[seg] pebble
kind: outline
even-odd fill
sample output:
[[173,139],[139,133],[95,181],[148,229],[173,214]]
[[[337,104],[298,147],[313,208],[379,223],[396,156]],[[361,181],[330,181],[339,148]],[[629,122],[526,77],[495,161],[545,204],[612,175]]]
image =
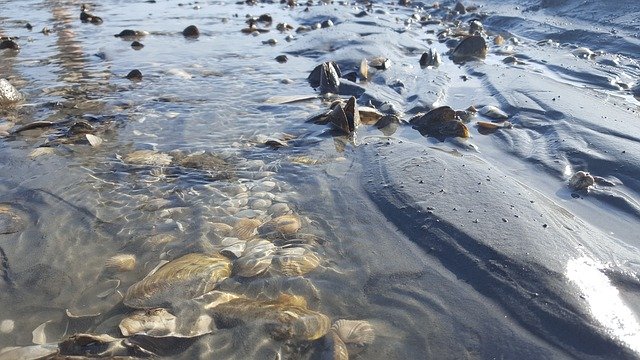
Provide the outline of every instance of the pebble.
[[12,333],[15,327],[15,323],[13,320],[9,319],[5,319],[0,322],[0,333],[7,334]]

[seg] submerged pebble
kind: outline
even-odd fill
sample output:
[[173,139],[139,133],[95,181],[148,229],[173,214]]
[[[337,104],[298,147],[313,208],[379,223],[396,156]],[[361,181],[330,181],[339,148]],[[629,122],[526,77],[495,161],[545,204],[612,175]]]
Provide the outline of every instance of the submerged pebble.
[[0,106],[11,104],[21,101],[23,98],[19,91],[7,80],[3,78],[0,78]]
[[182,32],[182,34],[184,37],[191,38],[195,38],[199,37],[200,33],[199,29],[194,25],[189,25],[189,26],[185,28]]
[[5,319],[0,322],[0,333],[7,334],[12,333],[15,327],[15,323],[13,320],[9,319]]

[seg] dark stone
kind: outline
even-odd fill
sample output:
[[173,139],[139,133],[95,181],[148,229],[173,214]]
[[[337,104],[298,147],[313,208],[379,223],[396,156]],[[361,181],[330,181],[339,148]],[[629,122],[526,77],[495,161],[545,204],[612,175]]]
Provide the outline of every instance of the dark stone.
[[137,69],[135,69],[131,71],[126,75],[127,80],[128,79],[134,81],[141,81],[142,79],[142,73]]
[[139,50],[143,48],[144,46],[143,44],[137,41],[133,41],[131,44],[131,47],[135,50]]
[[466,13],[466,9],[464,5],[460,2],[457,2],[453,10],[461,14],[465,14]]
[[334,24],[329,18],[321,23],[321,28],[326,28],[333,27],[334,25]]
[[183,36],[191,38],[196,38],[198,37],[200,33],[198,28],[194,25],[191,25],[187,27],[182,31]]
[[348,80],[352,82],[356,82],[357,80],[357,76],[358,76],[354,71],[347,73],[342,76],[342,78]]
[[19,50],[20,48],[20,46],[14,41],[10,39],[6,40],[2,40],[4,41],[0,42],[0,50],[7,49],[15,50]]
[[284,63],[288,61],[288,57],[285,55],[280,55],[276,57],[275,60],[280,63]]
[[31,31],[33,28],[33,26],[29,23],[28,22],[25,26],[25,28]]
[[118,34],[114,35],[115,37],[130,38],[141,37],[143,34],[141,32],[129,29],[125,29]]
[[273,20],[271,15],[269,14],[262,14],[264,15],[260,15],[257,20],[258,22],[271,23]]

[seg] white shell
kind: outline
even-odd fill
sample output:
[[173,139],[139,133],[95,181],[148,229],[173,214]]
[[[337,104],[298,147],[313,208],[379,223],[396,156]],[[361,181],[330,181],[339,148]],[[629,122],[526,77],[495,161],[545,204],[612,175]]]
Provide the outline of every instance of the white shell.
[[508,116],[505,112],[495,106],[489,105],[481,108],[479,111],[482,115],[492,118],[497,119],[506,119],[509,117]]
[[121,272],[130,271],[134,269],[136,264],[136,259],[135,255],[129,254],[120,254],[112,257],[106,260],[105,265],[108,268]]
[[232,259],[239,258],[245,250],[246,246],[246,241],[230,237],[222,239],[221,244],[224,248],[219,252],[225,256]]
[[103,140],[99,137],[92,134],[85,134],[86,139],[87,139],[91,146],[95,147],[100,146],[103,142]]

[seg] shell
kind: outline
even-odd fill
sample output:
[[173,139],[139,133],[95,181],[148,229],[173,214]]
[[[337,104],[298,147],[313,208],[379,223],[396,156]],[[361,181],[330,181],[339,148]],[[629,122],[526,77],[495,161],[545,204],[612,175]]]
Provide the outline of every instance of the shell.
[[213,232],[219,236],[224,237],[226,237],[232,235],[233,231],[233,227],[227,224],[223,223],[210,223],[208,225]]
[[234,264],[234,274],[243,277],[253,277],[263,272],[271,265],[276,248],[276,246],[267,240],[259,239],[254,239],[246,243],[246,247],[241,257],[236,260]]
[[329,318],[325,315],[307,308],[307,302],[303,297],[292,295],[282,294],[278,299],[265,301],[238,297],[223,302],[210,309],[220,317],[226,319],[239,319],[249,322],[265,322],[273,337],[281,339],[317,340],[328,332],[331,325]]
[[496,45],[500,45],[504,44],[504,38],[500,35],[496,35],[493,40],[494,44]]
[[121,272],[130,271],[134,269],[136,264],[136,259],[135,255],[131,254],[120,254],[112,257],[106,260],[105,265],[108,268]]
[[423,53],[419,61],[421,67],[427,67],[429,66],[438,67],[442,62],[440,54],[435,50],[430,48],[427,52]]
[[498,123],[492,122],[478,121],[476,124],[478,127],[487,130],[495,130],[505,128],[509,128],[513,127],[511,123],[507,121],[497,122]]
[[233,228],[232,234],[239,239],[246,240],[252,238],[256,233],[256,229],[261,225],[261,221],[256,219],[242,218],[236,222]]
[[304,275],[312,271],[319,266],[320,260],[316,253],[308,249],[301,247],[291,247],[289,248],[279,249],[273,259],[273,263],[276,269],[286,276],[297,276]]
[[466,38],[461,41],[452,52],[452,57],[454,62],[458,62],[477,59],[482,59],[486,58],[488,47],[486,42],[484,38],[480,36],[474,35]]
[[287,214],[275,218],[267,222],[259,227],[258,230],[259,234],[264,235],[272,233],[288,235],[296,233],[301,227],[301,221],[300,217],[294,214]]
[[358,107],[358,111],[361,123],[368,125],[372,125],[377,123],[384,115],[376,109],[371,107]]
[[353,132],[360,124],[360,119],[359,112],[355,97],[351,96],[347,102],[344,107],[344,111],[347,118],[347,121],[350,132]]
[[321,355],[321,360],[348,360],[349,358],[348,348],[336,333],[335,331],[329,331],[326,335],[324,339],[323,347]]
[[569,183],[569,187],[570,187],[576,190],[585,190],[594,185],[595,181],[594,177],[589,173],[584,171],[578,171],[570,178]]
[[143,165],[162,166],[171,164],[173,158],[167,154],[161,153],[157,151],[151,150],[139,150],[131,153],[127,155],[123,160],[127,163],[137,165]]
[[379,70],[384,70],[389,69],[391,65],[391,61],[387,58],[383,57],[376,57],[369,60],[369,66],[370,66]]
[[316,67],[307,78],[312,88],[319,88],[321,94],[330,93],[338,93],[339,91],[341,71],[335,62],[324,62]]
[[26,224],[22,216],[18,212],[14,210],[12,206],[8,204],[4,204],[0,203],[0,234],[9,234],[19,232],[25,228]]
[[419,114],[410,119],[410,122],[413,126],[413,128],[418,130],[422,135],[431,136],[441,139],[451,136],[466,138],[470,136],[468,129],[464,123],[456,118],[456,112],[448,106],[441,106],[443,107],[436,108],[424,114]]
[[331,331],[335,332],[346,345],[350,354],[355,354],[361,351],[366,346],[371,344],[375,339],[375,331],[369,322],[362,320],[346,320],[342,319],[335,322],[331,328]]
[[479,113],[487,117],[493,118],[496,119],[507,119],[508,115],[503,111],[495,106],[489,105],[487,105],[479,109]]
[[268,213],[273,216],[279,216],[288,214],[291,210],[287,203],[275,203],[269,208]]
[[140,334],[156,337],[165,336],[169,335],[175,332],[176,328],[176,317],[163,308],[156,308],[142,311],[137,311],[129,315],[120,322],[119,329],[124,336],[130,336]]
[[190,253],[163,265],[143,279],[130,287],[125,295],[124,304],[130,307],[139,308],[161,307],[165,305],[194,298],[214,289],[217,284],[228,277],[231,272],[231,263],[229,259],[221,255],[208,255],[196,253]]
[[246,241],[231,237],[227,237],[222,240],[221,245],[225,247],[219,252],[223,255],[231,259],[235,259],[240,257],[244,251],[246,247]]
[[369,76],[368,63],[366,59],[362,59],[360,64],[358,74],[361,80],[367,80]]

